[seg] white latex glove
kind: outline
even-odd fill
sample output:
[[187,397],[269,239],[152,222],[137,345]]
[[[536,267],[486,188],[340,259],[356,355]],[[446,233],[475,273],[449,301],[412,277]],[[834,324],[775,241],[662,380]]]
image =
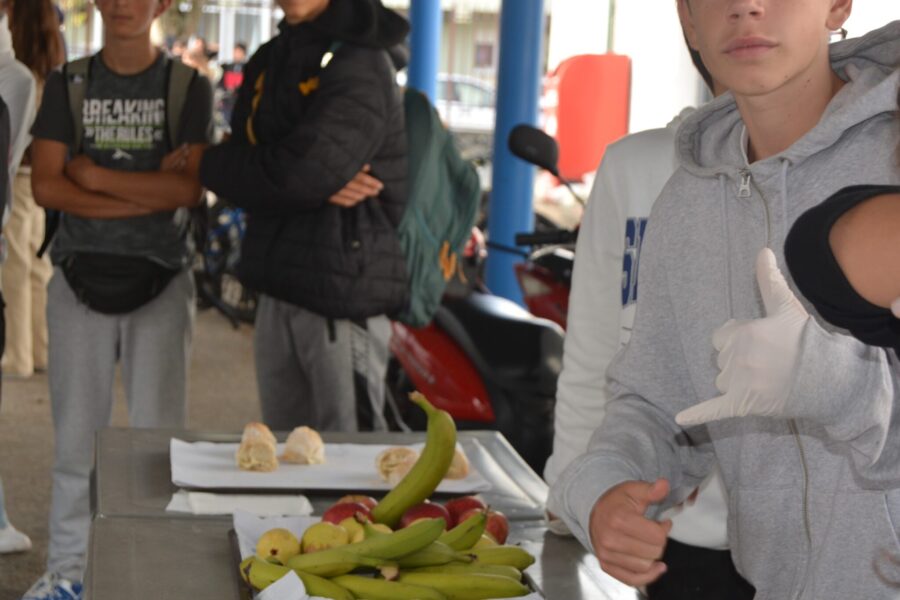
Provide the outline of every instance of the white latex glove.
[[755,272],[767,315],[763,318],[743,321],[729,320],[713,334],[713,345],[719,352],[717,363],[721,372],[716,380],[716,387],[723,395],[691,407],[677,414],[676,422],[684,427],[732,417],[757,416],[785,417],[787,400],[791,386],[803,331],[810,316],[790,289],[777,265],[775,256],[770,249],[764,248],[757,257]]

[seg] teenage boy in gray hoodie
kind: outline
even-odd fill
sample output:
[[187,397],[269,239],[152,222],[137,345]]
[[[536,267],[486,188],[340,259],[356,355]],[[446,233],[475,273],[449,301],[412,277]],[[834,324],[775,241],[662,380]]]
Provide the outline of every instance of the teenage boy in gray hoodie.
[[[681,164],[655,204],[644,240],[635,326],[630,343],[608,369],[612,399],[586,453],[567,469],[552,490],[553,501],[582,543],[593,549],[605,571],[631,585],[646,585],[666,571],[661,558],[670,523],[654,520],[662,510],[684,499],[718,462],[729,497],[728,537],[737,569],[757,589],[756,599],[892,598],[896,594],[876,574],[876,563],[885,551],[900,554],[896,524],[900,524],[900,439],[896,431],[900,417],[892,407],[900,395],[900,374],[894,357],[820,321],[810,306],[806,318],[778,271],[787,230],[800,214],[847,184],[900,182],[893,151],[898,140],[895,112],[900,60],[900,22],[829,48],[829,33],[839,29],[849,15],[853,0],[679,0],[679,12],[689,37],[715,78],[732,90],[689,117],[677,136]],[[719,419],[704,425],[680,425],[675,415],[722,393],[738,418]],[[689,413],[682,423],[707,421]]]

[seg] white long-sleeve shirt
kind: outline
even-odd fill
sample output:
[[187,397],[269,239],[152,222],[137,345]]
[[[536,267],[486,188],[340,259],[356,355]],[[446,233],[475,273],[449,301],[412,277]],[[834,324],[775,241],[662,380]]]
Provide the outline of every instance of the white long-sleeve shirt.
[[[634,316],[641,241],[652,206],[677,165],[675,149],[675,130],[692,109],[685,109],[668,127],[633,134],[609,146],[600,165],[582,221],[577,244],[564,350],[563,369],[558,383],[553,453],[545,466],[544,477],[551,486],[566,466],[585,451],[591,436],[603,418],[609,396],[605,380],[606,369],[615,354],[629,341]],[[671,537],[683,543],[710,548],[726,548],[727,501],[721,479],[715,474],[704,482],[694,505],[674,509]]]
[[[10,123],[10,146],[8,159],[9,179],[11,183],[25,151],[31,141],[30,130],[36,111],[36,84],[33,76],[29,69],[15,58],[7,17],[0,15],[0,96],[6,104],[9,111]],[[9,205],[13,201],[9,193],[6,210],[1,221],[5,224]]]

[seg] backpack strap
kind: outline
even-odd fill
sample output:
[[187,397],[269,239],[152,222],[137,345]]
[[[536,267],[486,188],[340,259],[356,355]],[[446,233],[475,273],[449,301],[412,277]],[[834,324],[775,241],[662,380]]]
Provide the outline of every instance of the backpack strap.
[[84,134],[83,119],[83,106],[94,56],[87,56],[65,64],[62,71],[67,91],[67,101],[72,120],[74,134],[71,149],[73,155],[81,152]]
[[[62,69],[62,73],[66,89],[68,106],[73,128],[73,138],[69,149],[72,156],[81,152],[84,138],[83,113],[83,105],[86,95],[93,60],[93,56],[88,56],[66,63]],[[37,253],[37,258],[42,258],[49,246],[59,226],[61,215],[60,210],[45,209],[45,230],[43,239]]]
[[166,131],[168,147],[173,150],[181,141],[181,133],[182,117],[190,86],[198,74],[196,70],[179,61],[169,59],[167,70],[166,124]]

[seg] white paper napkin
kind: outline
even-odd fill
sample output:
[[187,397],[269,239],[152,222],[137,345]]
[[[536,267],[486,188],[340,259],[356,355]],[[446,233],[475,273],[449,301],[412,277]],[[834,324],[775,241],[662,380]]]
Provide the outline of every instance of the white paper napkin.
[[297,515],[311,515],[314,508],[304,495],[267,495],[245,494],[220,494],[180,490],[175,493],[166,509],[169,512],[184,512],[201,515],[215,515],[232,514],[238,510],[262,516]]
[[302,581],[294,571],[290,571],[284,576],[261,592],[256,595],[257,600],[328,600],[323,598],[315,596],[309,596]]

